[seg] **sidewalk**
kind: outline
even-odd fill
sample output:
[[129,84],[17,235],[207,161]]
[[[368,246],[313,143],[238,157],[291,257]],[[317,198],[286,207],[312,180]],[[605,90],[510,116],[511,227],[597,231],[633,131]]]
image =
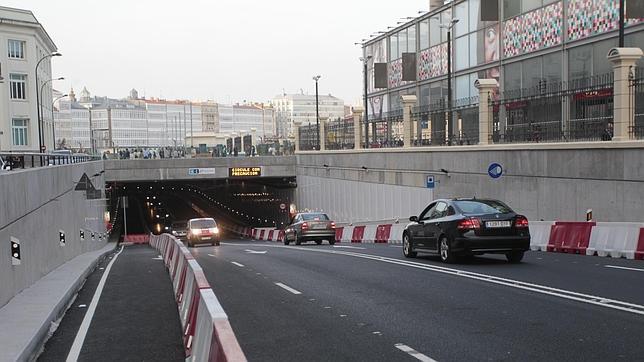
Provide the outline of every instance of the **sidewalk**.
[[[145,360],[164,361],[181,361],[185,360],[181,326],[171,283],[162,260],[158,259],[158,252],[146,245],[124,247],[120,254],[116,254],[110,270],[108,265],[103,266],[108,273],[101,291],[99,279],[103,279],[103,269],[99,268],[90,278],[77,299],[67,312],[58,329],[46,345],[39,361],[59,361],[76,356],[81,361]],[[94,311],[92,307],[92,299],[99,298]]]

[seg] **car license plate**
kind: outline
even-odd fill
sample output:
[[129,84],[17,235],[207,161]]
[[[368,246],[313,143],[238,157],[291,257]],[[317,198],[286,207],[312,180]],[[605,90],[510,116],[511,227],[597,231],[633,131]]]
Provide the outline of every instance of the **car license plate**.
[[314,226],[313,224],[313,229],[325,229],[328,227],[324,224],[315,224]]
[[211,237],[202,237],[202,240],[211,240]]
[[511,225],[510,221],[487,221],[485,225],[486,225],[487,228],[509,228]]

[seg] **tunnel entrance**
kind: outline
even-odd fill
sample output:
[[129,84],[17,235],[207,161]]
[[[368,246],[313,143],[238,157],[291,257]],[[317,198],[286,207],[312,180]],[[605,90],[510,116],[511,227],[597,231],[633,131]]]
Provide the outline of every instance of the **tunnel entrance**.
[[223,226],[231,227],[242,226],[282,228],[288,224],[290,205],[295,201],[296,177],[279,178],[252,178],[203,180],[195,181],[115,182],[109,183],[107,187],[110,192],[110,199],[115,200],[123,196],[128,197],[128,220],[134,223],[138,219],[142,226],[137,226],[136,230],[143,228],[148,231],[157,234],[166,232],[170,233],[181,224],[192,218],[211,217]]

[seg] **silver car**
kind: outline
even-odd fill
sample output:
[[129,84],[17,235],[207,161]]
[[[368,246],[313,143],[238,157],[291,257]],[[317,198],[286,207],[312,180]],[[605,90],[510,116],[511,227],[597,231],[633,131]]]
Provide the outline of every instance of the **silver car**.
[[324,213],[298,213],[293,217],[289,226],[285,229],[284,244],[289,245],[292,241],[297,245],[310,240],[314,240],[318,245],[322,244],[323,240],[328,240],[330,245],[335,245],[336,224]]

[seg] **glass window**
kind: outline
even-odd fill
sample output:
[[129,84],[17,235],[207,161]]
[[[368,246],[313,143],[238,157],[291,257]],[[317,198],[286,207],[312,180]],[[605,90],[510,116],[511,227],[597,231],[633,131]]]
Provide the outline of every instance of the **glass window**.
[[8,57],[12,59],[25,59],[25,49],[26,41],[14,40],[9,39],[8,42]]
[[522,11],[524,12],[528,12],[532,10],[536,9],[542,6],[542,0],[522,0]]
[[469,75],[466,75],[462,76],[456,77],[455,84],[455,100],[466,98],[470,98],[470,77]]
[[324,221],[328,221],[329,219],[327,215],[326,214],[316,213],[315,214],[311,213],[312,214],[302,214],[302,217],[304,221],[319,221],[323,220]]
[[421,106],[430,104],[430,89],[429,85],[424,85],[420,87],[420,104]]
[[474,31],[483,26],[480,22],[480,0],[470,0],[469,3],[469,31]]
[[447,216],[448,205],[444,202],[439,202],[434,209],[430,216],[431,219],[435,219],[440,218]]
[[[440,16],[441,22],[442,24],[447,25],[452,21],[451,10],[452,9],[447,9],[441,13],[441,18]],[[443,27],[442,29],[441,27],[441,41],[446,41],[447,39],[447,28]],[[453,33],[452,34],[452,38],[454,38]]]
[[570,79],[589,78],[592,72],[592,49],[593,45],[586,45],[579,47],[573,48],[569,50],[569,69]]
[[459,20],[454,27],[454,31],[455,37],[457,37],[468,33],[469,29],[468,10],[468,6],[467,2],[462,2],[454,7],[455,19]]
[[401,58],[403,53],[407,52],[408,47],[407,44],[407,29],[404,30],[399,32],[398,35],[398,54],[396,59]]
[[454,68],[456,71],[466,69],[469,65],[469,36],[464,36],[456,39],[454,43],[455,50],[454,55]]
[[540,82],[542,78],[541,70],[542,60],[540,56],[536,58],[528,59],[522,62],[522,88],[531,88],[539,86]]
[[479,64],[478,59],[480,59],[479,52],[478,48],[479,48],[478,44],[479,42],[477,41],[481,35],[480,32],[476,32],[469,35],[469,62],[471,67],[475,66]]
[[496,213],[504,214],[514,212],[508,206],[503,203],[499,201],[491,200],[458,200],[454,201],[454,205],[464,214],[498,214]]
[[26,93],[26,83],[27,75],[23,74],[10,74],[10,93],[11,99],[22,100],[27,100]]
[[597,75],[604,74],[612,72],[612,68],[611,64],[607,58],[607,55],[611,48],[618,46],[617,39],[614,38],[603,41],[595,43],[593,47],[593,75]]
[[521,13],[521,1],[519,0],[503,0],[504,19],[508,19],[518,15]]
[[479,78],[477,73],[471,73],[470,75],[469,84],[470,88],[469,93],[470,91],[470,97],[473,97],[478,95],[479,93],[478,89],[476,88],[475,83]]
[[440,19],[435,17],[431,17],[429,21],[430,29],[430,47],[433,46],[437,45],[441,43],[441,36]]
[[521,89],[521,63],[517,62],[516,63],[508,64],[504,66],[504,91],[508,91]]
[[28,146],[28,120],[24,119],[12,119],[12,139],[13,145],[18,146]]
[[547,84],[556,84],[562,81],[562,53],[558,51],[548,55],[543,56],[543,79],[546,80]]
[[390,37],[390,60],[394,60],[397,59],[398,49],[398,34],[395,34]]
[[407,45],[407,52],[416,52],[416,28],[417,27],[413,26],[409,28],[408,27],[407,32],[408,36]]
[[430,44],[429,37],[429,20],[425,20],[419,23],[419,31],[420,50],[423,50],[429,48]]
[[[644,32],[638,32],[630,34],[629,34],[625,36],[625,46],[628,47],[641,47],[644,42]],[[638,68],[644,68],[644,57],[640,58],[637,64]]]

